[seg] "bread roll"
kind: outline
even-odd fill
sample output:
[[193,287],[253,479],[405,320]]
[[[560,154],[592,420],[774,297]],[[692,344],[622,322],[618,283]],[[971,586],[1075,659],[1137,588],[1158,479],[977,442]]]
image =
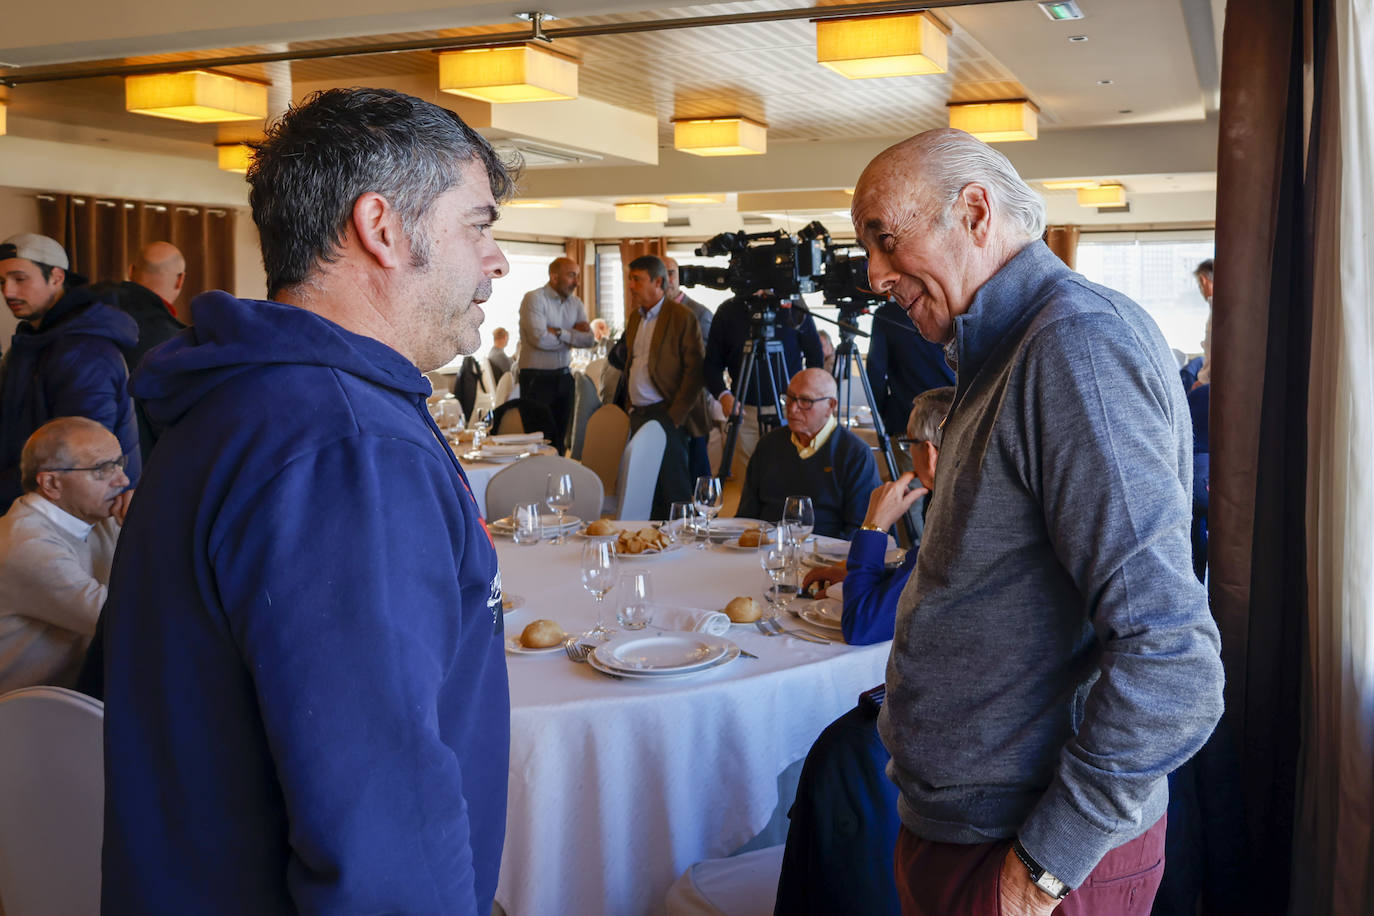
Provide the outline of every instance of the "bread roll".
[[735,623],[750,623],[759,620],[762,616],[762,610],[758,603],[751,597],[742,596],[732,599],[722,611]]
[[738,541],[739,546],[744,547],[758,547],[763,541],[763,533],[761,529],[755,527],[744,530],[740,535]]
[[536,620],[525,627],[520,637],[520,644],[526,648],[549,648],[557,645],[565,639],[567,635],[557,622],[546,619]]
[[618,530],[616,526],[610,521],[605,519],[597,519],[589,524],[586,529],[586,534],[594,536],[607,536],[617,534]]

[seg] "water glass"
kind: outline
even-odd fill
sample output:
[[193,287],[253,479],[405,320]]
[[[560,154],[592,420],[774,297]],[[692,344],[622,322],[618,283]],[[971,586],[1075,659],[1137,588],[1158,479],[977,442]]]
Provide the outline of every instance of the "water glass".
[[760,564],[770,581],[770,587],[767,593],[768,600],[774,609],[774,615],[784,610],[797,593],[797,576],[792,562],[791,549],[784,545],[774,543],[760,555]]
[[444,435],[450,438],[463,428],[463,413],[461,403],[455,398],[447,398],[439,402],[436,421]]
[[616,585],[618,570],[616,550],[616,537],[595,537],[587,540],[582,551],[581,577],[584,588],[593,595],[596,603],[596,625],[586,636],[606,639],[615,631],[604,624],[604,598]]
[[653,620],[653,592],[650,572],[644,570],[635,570],[622,575],[619,580],[619,607],[617,618],[620,624],[628,630],[637,630],[645,628]]
[[558,528],[553,539],[552,543],[561,544],[565,542],[564,527],[564,513],[574,506],[574,491],[572,475],[564,473],[562,474],[548,474],[546,481],[546,502],[549,508],[558,514]]
[[474,412],[472,421],[473,451],[480,451],[484,439],[490,429],[492,418],[492,411],[487,408],[479,408]]
[[664,530],[675,543],[688,544],[696,537],[697,532],[694,505],[690,502],[673,502],[670,507],[669,517]]
[[538,503],[517,504],[512,511],[513,540],[516,544],[525,546],[538,544],[542,537],[542,508]]
[[723,496],[720,478],[704,476],[697,478],[693,498],[694,505],[699,515],[706,519],[705,532],[702,541],[698,545],[698,549],[704,549],[710,541],[710,527],[711,521],[723,506]]

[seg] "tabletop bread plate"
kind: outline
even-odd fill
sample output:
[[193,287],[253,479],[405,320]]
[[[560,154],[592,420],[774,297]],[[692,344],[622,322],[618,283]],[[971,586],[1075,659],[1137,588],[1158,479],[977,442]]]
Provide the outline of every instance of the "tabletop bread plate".
[[738,647],[730,640],[706,634],[665,632],[650,634],[625,634],[614,638],[594,649],[591,656],[602,666],[618,674],[632,674],[648,676],[658,676],[687,673],[708,668],[718,663],[732,652],[738,653]]

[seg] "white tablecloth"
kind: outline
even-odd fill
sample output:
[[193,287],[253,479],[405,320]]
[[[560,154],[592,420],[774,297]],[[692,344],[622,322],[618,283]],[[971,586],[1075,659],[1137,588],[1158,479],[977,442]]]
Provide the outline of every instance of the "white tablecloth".
[[489,519],[502,517],[509,513],[509,508],[504,512],[499,512],[493,516],[487,511],[485,495],[488,484],[493,475],[510,464],[484,461],[471,461],[460,459],[460,464],[468,479],[472,494],[480,511]]
[[[854,706],[860,692],[882,682],[890,643],[864,647],[810,644],[788,637],[765,637],[752,628],[732,627],[729,637],[760,659],[741,658],[706,674],[661,683],[611,679],[560,654],[508,656],[512,706],[509,813],[497,900],[511,916],[599,914],[633,916],[658,912],[668,886],[693,862],[733,852],[762,829],[778,802],[776,776],[806,753],[824,726]],[[594,603],[580,585],[580,538],[563,545],[520,546],[498,540],[504,588],[526,602],[504,618],[508,635],[517,635],[532,619],[551,617],[571,632],[588,628],[594,618]],[[657,603],[718,609],[738,594],[762,598],[765,581],[756,553],[687,549],[652,560],[623,559],[621,567],[651,569]],[[615,591],[607,597],[608,620],[613,620]]]

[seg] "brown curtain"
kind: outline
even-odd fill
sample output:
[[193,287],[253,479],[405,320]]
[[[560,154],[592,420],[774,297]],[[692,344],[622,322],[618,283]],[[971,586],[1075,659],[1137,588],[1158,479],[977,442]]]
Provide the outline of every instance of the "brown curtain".
[[1310,198],[1319,178],[1318,159],[1305,157],[1304,62],[1312,48],[1305,24],[1328,0],[1271,0],[1228,8],[1224,33],[1218,177],[1211,408],[1210,587],[1213,610],[1221,630],[1227,705],[1220,733],[1235,740],[1237,761],[1233,781],[1242,803],[1240,899],[1231,901],[1226,912],[1283,913],[1288,905],[1299,745],[1301,672],[1306,615],[1305,549],[1307,402],[1312,306]]
[[598,315],[596,291],[597,287],[594,265],[590,271],[586,263],[587,243],[585,239],[570,238],[565,241],[565,255],[579,266],[579,275],[576,293],[584,304],[588,320]]
[[[646,255],[665,257],[667,248],[667,239],[663,237],[638,239],[622,239],[619,244],[622,268],[625,275],[625,281],[628,285],[628,266],[634,259]],[[626,325],[626,315],[615,316],[614,323],[622,327]],[[624,300],[627,304],[630,299],[627,285],[624,296]]]
[[144,245],[154,241],[167,241],[181,249],[187,264],[183,292],[176,304],[179,317],[189,321],[189,301],[208,289],[233,289],[235,282],[235,214],[234,210],[183,204],[119,199],[56,193],[38,194],[41,232],[61,242],[67,250],[74,270],[94,282],[127,280],[128,269]]
[[1076,254],[1080,230],[1077,226],[1068,225],[1064,226],[1051,226],[1047,228],[1045,235],[1045,242],[1054,254],[1060,258],[1070,269],[1076,269]]

